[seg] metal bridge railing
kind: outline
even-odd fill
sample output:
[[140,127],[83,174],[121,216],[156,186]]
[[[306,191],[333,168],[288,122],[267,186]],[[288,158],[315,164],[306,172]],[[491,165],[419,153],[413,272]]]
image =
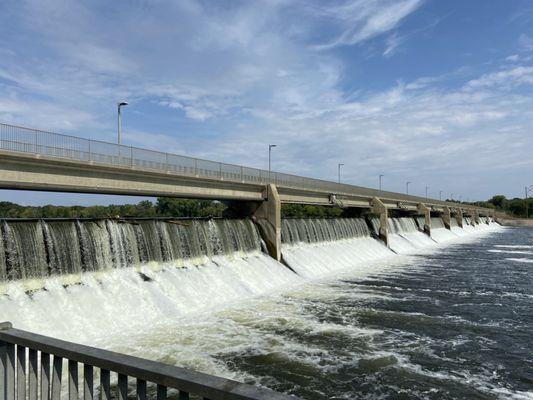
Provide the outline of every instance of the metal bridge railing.
[[[453,207],[457,204],[436,200],[384,191],[276,172],[184,156],[71,136],[0,123],[0,150],[22,153],[29,153],[43,156],[107,166],[111,166],[158,172],[183,176],[213,179],[261,185],[272,183],[282,188],[287,188],[318,191],[334,194],[373,197],[378,197],[385,200],[402,201],[414,203],[424,202],[429,204]],[[462,208],[474,208],[462,204]]]
[[183,400],[200,398],[214,400],[297,400],[297,397],[291,396],[226,379],[152,361],[56,339],[12,328],[11,323],[0,323],[0,400],[59,400],[68,396],[68,400],[91,400],[95,399],[95,385],[101,400],[126,400],[133,389],[137,400],[152,398],[165,400],[167,396]]

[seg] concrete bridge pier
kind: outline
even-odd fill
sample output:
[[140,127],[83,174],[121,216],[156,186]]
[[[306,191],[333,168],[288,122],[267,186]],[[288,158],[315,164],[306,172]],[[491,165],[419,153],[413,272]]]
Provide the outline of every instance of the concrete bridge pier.
[[473,211],[472,215],[472,219],[476,225],[479,225],[480,224],[480,220],[478,211]]
[[223,202],[228,206],[223,217],[234,218],[251,218],[258,228],[261,236],[266,245],[269,255],[278,261],[281,261],[281,202],[277,187],[273,184],[269,184],[264,188],[263,197],[264,201],[236,201],[232,200]]
[[421,203],[419,203],[417,207],[418,209],[419,214],[423,214],[425,219],[424,222],[424,232],[429,236],[431,236],[431,219],[430,208],[428,208],[425,204]]
[[266,244],[270,256],[278,261],[281,261],[281,201],[276,186],[273,184],[268,184],[265,189],[266,200],[262,202],[254,213],[253,217],[259,228],[262,237]]
[[458,227],[463,228],[463,213],[461,209],[460,208],[456,208],[458,209],[455,209],[455,216],[457,223]]
[[374,197],[371,202],[372,209],[372,213],[379,215],[380,225],[379,233],[379,237],[384,243],[389,248],[388,231],[388,209],[380,199],[376,197]]
[[446,206],[447,207],[444,207],[442,215],[443,222],[446,229],[451,230],[451,212],[450,208]]

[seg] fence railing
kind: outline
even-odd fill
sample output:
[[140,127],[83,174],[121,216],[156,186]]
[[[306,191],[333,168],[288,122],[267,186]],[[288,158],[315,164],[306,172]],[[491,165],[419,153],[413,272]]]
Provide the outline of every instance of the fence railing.
[[101,400],[126,400],[133,391],[137,400],[152,398],[164,400],[168,397],[176,398],[180,400],[193,399],[228,400],[297,400],[298,398],[269,390],[210,375],[131,356],[60,340],[16,329],[9,323],[0,323],[0,400],[59,400],[68,396],[68,400],[93,400],[99,396]]
[[[369,198],[378,197],[384,200],[401,201],[454,207],[458,204],[437,200],[345,184],[231,164],[212,161],[106,142],[82,138],[7,124],[0,123],[0,150],[22,153],[29,153],[43,156],[101,165],[128,168],[172,174],[188,177],[194,177],[263,185],[272,183],[282,188],[287,188],[320,191],[339,195],[365,196]],[[466,208],[477,208],[465,205],[460,206]]]

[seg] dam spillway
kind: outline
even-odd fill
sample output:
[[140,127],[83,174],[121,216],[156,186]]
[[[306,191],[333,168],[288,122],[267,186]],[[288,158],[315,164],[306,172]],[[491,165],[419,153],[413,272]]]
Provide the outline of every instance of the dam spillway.
[[[462,235],[449,231],[445,234],[437,232],[446,229],[435,226],[436,240],[421,232],[416,217],[389,218],[390,248],[377,238],[379,220],[360,218],[304,219],[282,219],[283,264],[268,256],[258,229],[251,219],[171,220],[39,220],[23,221],[3,220],[0,259],[0,307],[2,319],[12,321],[22,328],[31,328],[60,337],[70,330],[65,326],[66,321],[80,327],[80,342],[91,343],[93,330],[103,321],[108,330],[119,335],[124,326],[132,325],[140,313],[145,324],[220,307],[242,299],[272,293],[297,284],[344,271],[369,271],[376,262],[432,247]],[[464,228],[457,228],[464,235],[473,235],[498,229],[498,224],[469,225],[465,218]],[[45,310],[56,309],[60,303],[63,309],[51,314]]]
[[0,242],[0,281],[6,281],[42,278],[58,275],[79,274],[85,272],[101,271],[117,268],[135,267],[147,262],[165,262],[183,260],[195,260],[199,264],[204,257],[209,257],[237,252],[248,252],[260,249],[260,240],[254,224],[249,220],[152,220],[124,221],[108,219],[93,221],[64,221],[42,220],[21,222],[4,220],[1,227],[2,235]]
[[[421,231],[415,218],[390,218],[388,224],[394,228],[390,250],[377,238],[374,221],[362,218],[332,219],[282,219],[283,265],[264,252],[259,233],[252,220],[149,220],[127,221],[108,220],[94,221],[3,221],[2,244],[6,261],[3,268],[10,273],[8,280],[0,284],[0,312],[2,319],[11,321],[18,327],[86,344],[118,350],[240,380],[250,379],[226,368],[219,359],[235,353],[238,361],[245,346],[274,346],[274,354],[302,354],[303,348],[289,337],[280,342],[269,330],[270,326],[282,332],[298,329],[321,332],[325,329],[326,337],[332,334],[329,327],[315,326],[305,317],[306,309],[290,296],[279,305],[272,299],[285,298],[284,294],[311,285],[313,296],[305,307],[312,307],[321,296],[331,296],[314,283],[348,272],[351,280],[384,270],[394,271],[398,253],[410,254],[439,244]],[[34,260],[43,253],[45,257],[38,270],[25,265],[26,278],[13,276],[13,261]],[[470,237],[500,229],[496,224],[471,226]],[[60,257],[77,242],[79,250],[65,260]],[[221,356],[208,356],[221,343],[225,343]],[[68,269],[68,259],[80,262],[75,268]],[[223,310],[238,307],[228,317]],[[181,338],[176,346],[173,337]],[[259,332],[246,339],[254,330]],[[368,332],[356,333],[366,337]]]
[[[216,256],[242,255],[262,251],[262,242],[258,229],[250,219],[167,220],[144,219],[136,220],[103,219],[99,220],[43,220],[26,221],[6,220],[1,221],[0,259],[0,282],[23,280],[40,280],[55,276],[72,275],[123,268],[136,267],[149,263],[173,263],[177,265],[186,261],[190,265],[200,265]],[[377,240],[380,219],[350,218],[310,219],[282,219],[281,233],[286,259],[293,259],[293,264],[299,263],[289,254],[302,245],[324,244],[343,246],[349,261],[351,256],[355,261],[363,254],[379,249],[378,253],[387,254],[391,252]],[[477,229],[468,218],[463,218],[463,228],[459,228],[456,222],[447,230],[441,218],[433,217],[431,223],[433,239],[422,233],[424,218],[400,217],[388,219],[388,228],[391,234],[390,249],[399,253],[445,241],[485,227],[489,220],[482,217],[482,224]],[[358,248],[347,248],[356,243]]]

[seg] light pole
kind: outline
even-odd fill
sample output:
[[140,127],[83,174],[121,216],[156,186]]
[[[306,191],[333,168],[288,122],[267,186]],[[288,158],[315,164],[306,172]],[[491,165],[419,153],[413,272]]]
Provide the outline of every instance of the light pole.
[[384,176],[385,175],[381,174],[379,176],[379,189],[381,192],[382,188],[382,179]]
[[120,102],[119,102],[117,107],[118,109],[118,143],[120,146],[121,142],[122,129],[121,124],[121,107],[129,105],[127,101],[122,101]]
[[528,198],[528,194],[533,193],[533,185],[529,186],[530,187],[526,186],[525,189],[525,197],[526,213],[526,217],[528,220],[529,216],[529,209]]
[[429,186],[426,185],[425,190],[425,197],[427,201],[428,198],[428,192]]
[[338,182],[340,185],[341,181],[341,167],[345,165],[343,163],[339,163],[338,166]]
[[439,201],[442,201],[442,190],[440,190],[439,193]]
[[269,173],[269,177],[270,179],[271,167],[271,156],[272,148],[277,147],[277,145],[275,144],[269,144],[269,154],[268,165]]
[[413,183],[409,181],[408,181],[406,183],[406,193],[408,196],[409,192],[409,184]]
[[454,196],[452,192],[451,194],[450,198],[451,196],[451,200],[453,203],[454,199],[453,201],[453,196]]

